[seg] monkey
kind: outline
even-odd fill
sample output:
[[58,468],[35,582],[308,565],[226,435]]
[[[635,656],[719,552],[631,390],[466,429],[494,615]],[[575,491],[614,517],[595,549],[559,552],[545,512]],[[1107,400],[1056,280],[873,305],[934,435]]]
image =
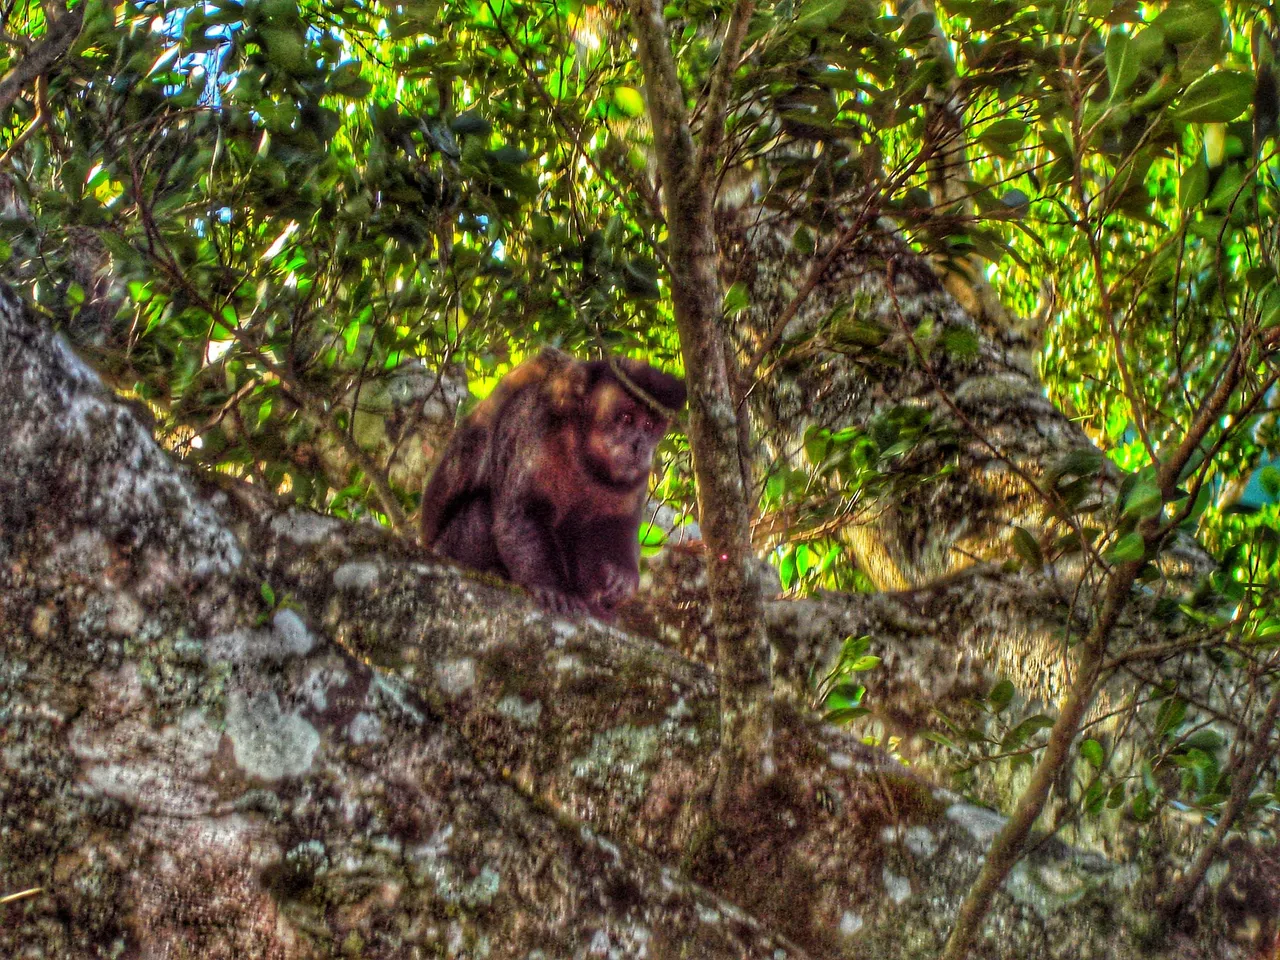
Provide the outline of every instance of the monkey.
[[610,622],[619,603],[635,592],[639,581],[639,530],[655,449],[687,398],[684,380],[632,359],[581,361],[557,349],[547,348],[510,372],[456,428],[427,484],[422,499],[421,538],[428,547],[464,566],[503,577],[529,590],[543,607],[560,614],[588,614]]

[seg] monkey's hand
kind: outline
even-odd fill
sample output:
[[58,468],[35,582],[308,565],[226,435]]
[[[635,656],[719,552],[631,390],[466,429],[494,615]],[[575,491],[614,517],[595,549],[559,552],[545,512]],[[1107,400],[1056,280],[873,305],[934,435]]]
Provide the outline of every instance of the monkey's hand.
[[590,613],[587,603],[581,599],[570,595],[555,588],[535,585],[528,588],[540,606],[550,613],[562,615],[586,615]]
[[627,569],[619,566],[610,565],[605,568],[603,586],[590,595],[590,605],[594,613],[611,619],[615,608],[638,590],[639,576],[637,571]]
[[494,510],[493,536],[499,558],[514,582],[526,588],[544,610],[557,615],[583,615],[590,613],[585,600],[566,591],[562,578],[556,573],[564,568],[557,554],[554,535],[529,505],[536,504],[516,481],[511,481],[512,489],[499,500]]

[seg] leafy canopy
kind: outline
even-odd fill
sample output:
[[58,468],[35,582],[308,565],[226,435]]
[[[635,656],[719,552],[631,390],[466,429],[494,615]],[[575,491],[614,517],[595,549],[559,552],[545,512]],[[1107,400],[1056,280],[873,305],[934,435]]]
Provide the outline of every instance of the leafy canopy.
[[[644,117],[643,88],[624,11],[581,3],[480,0],[350,4],[230,1],[85,4],[81,36],[35,98],[19,99],[3,120],[7,206],[2,237],[11,273],[121,386],[147,401],[169,441],[194,460],[255,478],[317,508],[391,518],[412,512],[418,489],[385,467],[412,439],[428,398],[452,397],[434,376],[445,369],[481,392],[534,345],[556,341],[573,350],[622,349],[679,367],[662,261],[664,234]],[[772,206],[816,212],[794,243],[816,248],[830,208],[891,215],[915,244],[941,265],[980,262],[1015,313],[1044,319],[1041,371],[1052,399],[1082,422],[1119,466],[1135,471],[1178,436],[1239,336],[1280,325],[1276,260],[1276,33],[1266,4],[1089,2],[912,4],[901,17],[867,0],[787,0],[757,9],[732,91],[721,191]],[[930,426],[899,417],[867,432],[849,430],[804,438],[812,469],[772,468],[761,491],[765,512],[791,510],[782,556],[787,587],[859,585],[832,531],[885,488],[895,462]],[[1211,492],[1195,512],[1211,544],[1242,550],[1274,576],[1278,437],[1271,398],[1250,410],[1202,467]],[[688,98],[702,98],[718,51],[720,5],[691,0],[666,7]],[[926,147],[943,104],[960,116],[967,153],[957,184],[940,192]],[[17,4],[7,29],[37,43],[48,32],[41,6]],[[684,455],[674,444],[659,493],[691,501]],[[24,54],[9,44],[5,70]],[[742,307],[726,290],[726,316]]]

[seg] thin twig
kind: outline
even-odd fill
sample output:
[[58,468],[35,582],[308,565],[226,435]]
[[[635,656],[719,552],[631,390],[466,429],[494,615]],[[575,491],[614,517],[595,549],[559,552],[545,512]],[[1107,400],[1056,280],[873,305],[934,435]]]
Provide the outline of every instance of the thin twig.
[[1258,772],[1271,750],[1271,735],[1280,712],[1280,686],[1276,686],[1262,720],[1254,733],[1254,740],[1235,774],[1229,796],[1211,836],[1190,867],[1178,881],[1161,907],[1167,916],[1175,915],[1184,908],[1200,884],[1218,854],[1222,843],[1238,819],[1248,800]]
[[727,118],[728,101],[734,74],[739,64],[742,46],[755,6],[754,0],[737,0],[722,43],[718,61],[714,70],[706,103],[694,176],[697,180],[702,181],[720,156]]
[[45,887],[33,887],[25,890],[2,896],[0,896],[0,905],[4,905],[10,903],[36,895],[44,891]]
[[45,122],[44,114],[38,112],[29,124],[14,140],[0,158],[0,168],[5,167],[16,153]]

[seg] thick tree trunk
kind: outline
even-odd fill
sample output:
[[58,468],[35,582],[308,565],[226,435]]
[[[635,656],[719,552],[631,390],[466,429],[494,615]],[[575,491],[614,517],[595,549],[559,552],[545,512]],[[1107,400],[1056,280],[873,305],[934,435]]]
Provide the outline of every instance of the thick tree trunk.
[[[1083,431],[1048,402],[1029,362],[1025,343],[986,340],[946,292],[925,263],[881,227],[844,246],[788,323],[783,346],[750,395],[772,435],[788,447],[774,451],[801,460],[800,440],[809,426],[869,428],[876,417],[904,404],[931,412],[934,426],[951,430],[909,452],[901,470],[932,477],[930,482],[898,493],[895,511],[869,510],[852,537],[858,563],[880,589],[902,589],[921,585],[981,561],[1002,562],[1010,556],[1009,537],[1014,523],[1038,532],[1044,527],[1044,502],[1023,476],[1037,477],[1045,464],[1074,449],[1093,447]],[[800,222],[775,215],[749,226],[728,225],[721,236],[727,260],[750,291],[749,308],[739,315],[738,340],[747,354],[767,339],[778,317],[786,314],[812,262],[823,254],[800,250],[792,243]],[[943,333],[958,329],[977,339],[975,356],[952,355],[941,347]]]
[[[420,561],[412,548],[375,529],[274,508],[259,490],[241,485],[203,493],[172,465],[120,403],[4,290],[0,295],[0,415],[7,426],[0,463],[0,674],[3,894],[27,894],[1,905],[0,951],[54,956],[196,952],[205,957],[440,954],[454,956],[934,956],[998,818],[934,788],[843,732],[789,716],[778,732],[790,792],[760,798],[753,859],[728,863],[706,833],[708,761],[716,755],[718,695],[710,673],[659,648],[593,625],[548,619],[509,588],[477,582]],[[1005,957],[1013,935],[1020,957],[1152,956],[1128,934],[1144,917],[1123,872],[1050,843],[994,898],[994,932],[978,955]],[[1206,923],[1201,956],[1244,956]]]

